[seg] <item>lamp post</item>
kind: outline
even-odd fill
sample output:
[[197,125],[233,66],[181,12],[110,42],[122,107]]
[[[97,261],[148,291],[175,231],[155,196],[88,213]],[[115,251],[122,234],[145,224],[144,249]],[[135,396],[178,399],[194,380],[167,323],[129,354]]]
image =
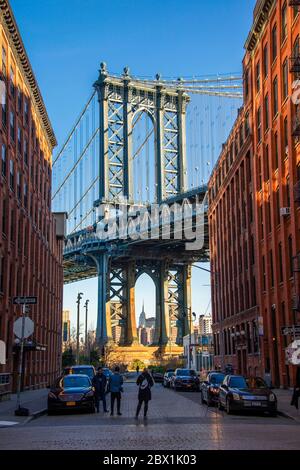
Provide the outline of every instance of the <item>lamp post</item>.
[[89,352],[88,337],[88,326],[87,328],[88,320],[88,308],[89,300],[87,299],[84,305],[86,313],[85,318],[85,344],[86,356],[88,357]]
[[79,362],[79,338],[80,320],[80,302],[82,298],[83,294],[84,293],[78,293],[77,298],[77,302],[76,300],[77,306],[77,323],[76,342],[76,363],[78,366]]
[[[188,367],[190,370],[191,366],[191,338],[192,322],[192,318],[193,316],[195,320],[196,318],[196,313],[192,311],[191,307],[188,307],[180,305],[181,308],[186,309],[189,313],[189,343],[188,362]],[[183,313],[183,317],[186,318],[188,314],[187,313]]]

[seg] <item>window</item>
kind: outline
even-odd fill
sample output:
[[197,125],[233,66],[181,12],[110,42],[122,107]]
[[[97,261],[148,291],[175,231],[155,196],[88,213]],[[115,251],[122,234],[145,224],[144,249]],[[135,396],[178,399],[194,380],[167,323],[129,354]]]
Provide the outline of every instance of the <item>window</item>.
[[275,162],[275,170],[278,169],[279,161],[279,155],[278,138],[278,134],[279,133],[275,132],[274,137],[274,143],[275,151],[274,155],[275,159],[274,164]]
[[260,90],[260,62],[258,62],[256,66],[256,87],[258,93]]
[[290,190],[290,178],[288,174],[286,177],[286,195],[287,207],[291,207]]
[[245,85],[245,97],[247,98],[249,94],[249,70],[246,70],[245,75],[244,81]]
[[283,282],[283,264],[282,247],[282,243],[280,242],[278,247],[279,259],[279,281],[282,282]]
[[283,102],[288,96],[288,62],[287,58],[286,58],[283,64],[282,68],[283,86],[282,90],[283,96]]
[[280,223],[280,198],[279,187],[277,187],[276,192],[276,220],[278,226]]
[[294,80],[297,80],[298,78],[297,68],[298,69],[300,68],[296,66],[299,64],[300,52],[300,40],[299,36],[298,36],[295,41],[293,46],[292,55],[292,63],[294,63],[296,65],[294,74]]
[[3,101],[1,105],[2,111],[2,127],[5,128],[7,127],[7,112],[6,103],[4,102]]
[[17,197],[20,201],[21,199],[21,176],[19,171],[17,174]]
[[273,27],[272,32],[272,61],[274,62],[277,57],[277,26],[276,23]]
[[286,1],[282,8],[281,15],[281,39],[282,43],[284,42],[287,36],[287,6]]
[[7,151],[5,143],[4,145],[3,143],[1,149],[1,153],[2,169],[1,167],[2,176],[6,178],[7,168]]
[[13,141],[15,141],[15,117],[13,112],[11,110],[10,115],[10,136]]
[[264,101],[265,113],[265,131],[268,130],[269,126],[269,100],[268,93],[265,97]]
[[285,117],[284,122],[284,142],[285,152],[287,155],[288,151],[288,122],[287,117]]
[[20,127],[18,127],[17,136],[18,134],[18,151],[21,156],[22,154],[22,131]]
[[293,248],[292,237],[291,234],[288,238],[288,249],[289,263],[290,273],[290,277],[293,277],[294,273],[293,272]]
[[268,45],[267,43],[264,47],[263,54],[263,71],[264,77],[265,79],[268,74]]
[[261,129],[261,108],[259,107],[257,111],[257,140],[259,144],[261,141],[262,136]]
[[14,82],[15,78],[14,75],[14,71],[12,67],[11,66],[10,73],[10,92],[13,97],[14,97],[15,93],[15,87]]
[[7,71],[7,57],[6,50],[3,46],[2,49],[2,72],[4,76],[4,79],[6,79]]
[[28,204],[28,188],[26,183],[24,183],[24,207],[27,208]]
[[18,112],[21,113],[22,111],[22,93],[19,87],[18,90]]
[[273,258],[273,254],[271,249],[269,253],[270,266],[271,282],[271,287],[274,287],[274,275]]
[[25,98],[24,107],[25,121],[27,125],[29,121],[29,107],[28,100],[29,99]]
[[277,114],[278,112],[278,79],[276,76],[273,82],[273,114],[274,118]]
[[10,160],[10,188],[13,192],[14,190],[14,164],[12,160]]
[[24,161],[26,164],[27,166],[28,164],[28,141],[25,137],[24,142]]
[[265,150],[265,176],[266,180],[269,180],[270,176],[269,175],[269,147],[270,146],[266,145]]

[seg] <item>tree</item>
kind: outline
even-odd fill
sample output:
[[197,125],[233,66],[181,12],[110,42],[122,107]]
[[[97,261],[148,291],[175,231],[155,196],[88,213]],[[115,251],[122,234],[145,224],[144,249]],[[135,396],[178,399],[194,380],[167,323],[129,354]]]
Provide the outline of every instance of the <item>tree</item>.
[[73,353],[72,348],[69,348],[62,353],[62,367],[65,367],[74,365],[76,361],[75,355]]

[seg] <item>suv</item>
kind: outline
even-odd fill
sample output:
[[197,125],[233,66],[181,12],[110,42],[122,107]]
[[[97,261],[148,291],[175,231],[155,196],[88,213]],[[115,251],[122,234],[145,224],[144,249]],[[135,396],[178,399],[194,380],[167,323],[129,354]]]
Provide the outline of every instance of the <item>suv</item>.
[[182,389],[187,390],[200,391],[200,381],[196,371],[192,369],[176,369],[174,375],[171,379],[171,386],[176,390]]

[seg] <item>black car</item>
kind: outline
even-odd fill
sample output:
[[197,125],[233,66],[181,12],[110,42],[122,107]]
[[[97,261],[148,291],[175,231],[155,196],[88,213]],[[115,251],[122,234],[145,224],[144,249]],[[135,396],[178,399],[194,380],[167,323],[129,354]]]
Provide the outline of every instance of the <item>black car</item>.
[[164,374],[160,372],[154,372],[156,371],[152,372],[152,374],[151,374],[155,382],[159,383],[163,383],[164,379]]
[[83,409],[92,413],[95,413],[94,390],[90,378],[86,375],[70,374],[59,378],[55,384],[50,390],[48,396],[48,414],[59,411],[79,409]]
[[219,401],[218,405],[220,409],[225,408],[228,414],[232,413],[234,411],[240,411],[245,410],[267,412],[273,416],[277,416],[277,400],[276,395],[272,392],[261,378],[256,377],[246,378],[243,376],[227,375],[219,389]]
[[200,391],[200,381],[198,376],[195,370],[191,369],[176,369],[174,375],[171,379],[171,385],[176,391],[181,389],[183,390],[187,390]]
[[167,388],[170,388],[171,384],[172,377],[174,376],[174,371],[168,371],[170,372],[165,372],[163,382],[163,386]]
[[219,395],[219,391],[220,385],[224,382],[225,374],[218,372],[214,371],[209,373],[205,381],[201,383],[201,399],[202,403],[207,403],[208,406],[218,403]]

